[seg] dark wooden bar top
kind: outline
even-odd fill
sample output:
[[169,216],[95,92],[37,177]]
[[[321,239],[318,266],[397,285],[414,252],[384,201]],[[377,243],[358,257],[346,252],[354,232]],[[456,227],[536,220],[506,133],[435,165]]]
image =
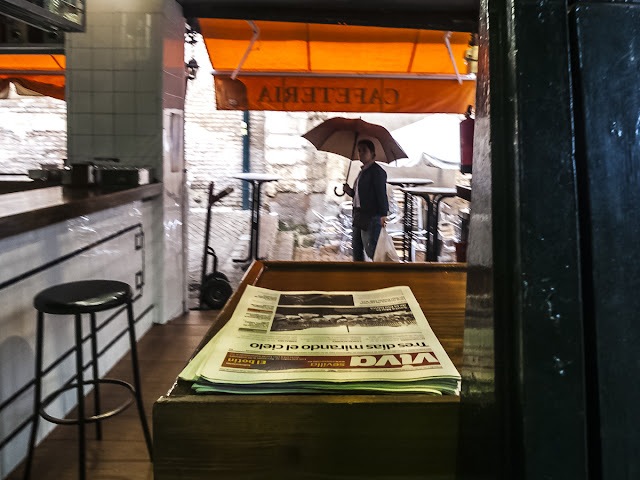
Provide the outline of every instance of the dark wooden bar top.
[[80,187],[59,186],[0,195],[0,238],[4,238],[40,228],[80,216],[115,207],[139,200],[149,199],[162,194],[162,183],[156,183],[147,185],[118,190]]

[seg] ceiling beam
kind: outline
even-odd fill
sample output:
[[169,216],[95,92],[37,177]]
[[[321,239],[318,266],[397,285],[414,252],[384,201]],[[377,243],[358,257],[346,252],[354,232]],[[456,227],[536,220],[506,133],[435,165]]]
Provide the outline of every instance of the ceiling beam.
[[334,24],[336,24],[439,30],[476,33],[478,28],[479,0],[369,0],[365,2],[346,2],[337,0],[178,0],[183,7],[184,16],[188,18],[216,18]]

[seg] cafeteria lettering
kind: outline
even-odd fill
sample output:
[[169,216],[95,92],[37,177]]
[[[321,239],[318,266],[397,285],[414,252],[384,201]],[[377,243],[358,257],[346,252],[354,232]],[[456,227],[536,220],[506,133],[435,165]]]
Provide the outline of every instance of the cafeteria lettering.
[[263,86],[258,101],[265,102],[306,103],[311,103],[366,104],[397,104],[399,101],[399,91],[395,89],[389,88],[380,89],[376,88],[372,88],[328,87],[300,87],[296,86],[284,87],[279,86],[273,87]]

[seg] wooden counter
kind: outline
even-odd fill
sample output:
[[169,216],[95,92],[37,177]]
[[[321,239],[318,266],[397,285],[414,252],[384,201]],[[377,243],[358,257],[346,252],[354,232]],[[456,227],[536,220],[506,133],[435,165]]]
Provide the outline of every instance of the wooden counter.
[[65,187],[59,186],[0,195],[0,238],[4,238],[43,227],[69,219],[122,205],[138,200],[144,200],[162,194],[162,183],[152,184],[115,191],[101,190],[96,188],[74,187]]
[[[383,479],[454,478],[459,397],[409,394],[347,395],[336,394],[242,395],[192,395],[189,382],[177,381],[170,392],[155,403],[153,414],[155,480],[184,479]],[[239,287],[220,314],[219,320],[209,331],[194,354],[229,320],[247,284],[279,290],[368,290],[399,285],[410,286],[434,332],[458,369],[461,365],[466,285],[466,271],[463,266],[448,264],[401,264],[290,262],[254,262]]]

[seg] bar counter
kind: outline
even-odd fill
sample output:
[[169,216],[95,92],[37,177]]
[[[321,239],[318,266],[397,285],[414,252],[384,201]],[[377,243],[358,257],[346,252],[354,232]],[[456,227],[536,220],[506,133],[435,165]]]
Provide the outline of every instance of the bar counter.
[[[3,306],[0,333],[0,355],[3,370],[12,375],[0,375],[0,453],[15,452],[0,458],[0,477],[18,464],[27,449],[27,440],[32,418],[36,333],[36,313],[33,302],[36,295],[43,290],[59,284],[81,280],[103,279],[124,282],[132,287],[137,336],[144,335],[154,322],[162,322],[183,304],[165,310],[165,300],[171,294],[163,294],[163,267],[177,272],[174,249],[166,255],[165,244],[168,235],[182,235],[182,224],[174,229],[173,217],[164,225],[163,198],[166,182],[137,187],[102,190],[97,188],[52,186],[0,195],[0,301]],[[73,381],[77,372],[74,367],[75,336],[73,317],[45,318],[44,355],[49,371],[45,380],[50,392]],[[99,371],[105,373],[129,350],[126,334],[127,318],[122,310],[98,312],[95,317],[99,332]],[[59,395],[47,411],[64,416],[76,405],[71,395]],[[53,430],[55,423],[40,422],[38,437],[42,438]],[[173,288],[177,293],[182,301],[182,289]]]
[[147,185],[118,190],[80,187],[59,186],[0,195],[0,239],[15,235],[73,218],[126,204],[138,200],[146,200],[162,194],[162,183],[155,183]]

